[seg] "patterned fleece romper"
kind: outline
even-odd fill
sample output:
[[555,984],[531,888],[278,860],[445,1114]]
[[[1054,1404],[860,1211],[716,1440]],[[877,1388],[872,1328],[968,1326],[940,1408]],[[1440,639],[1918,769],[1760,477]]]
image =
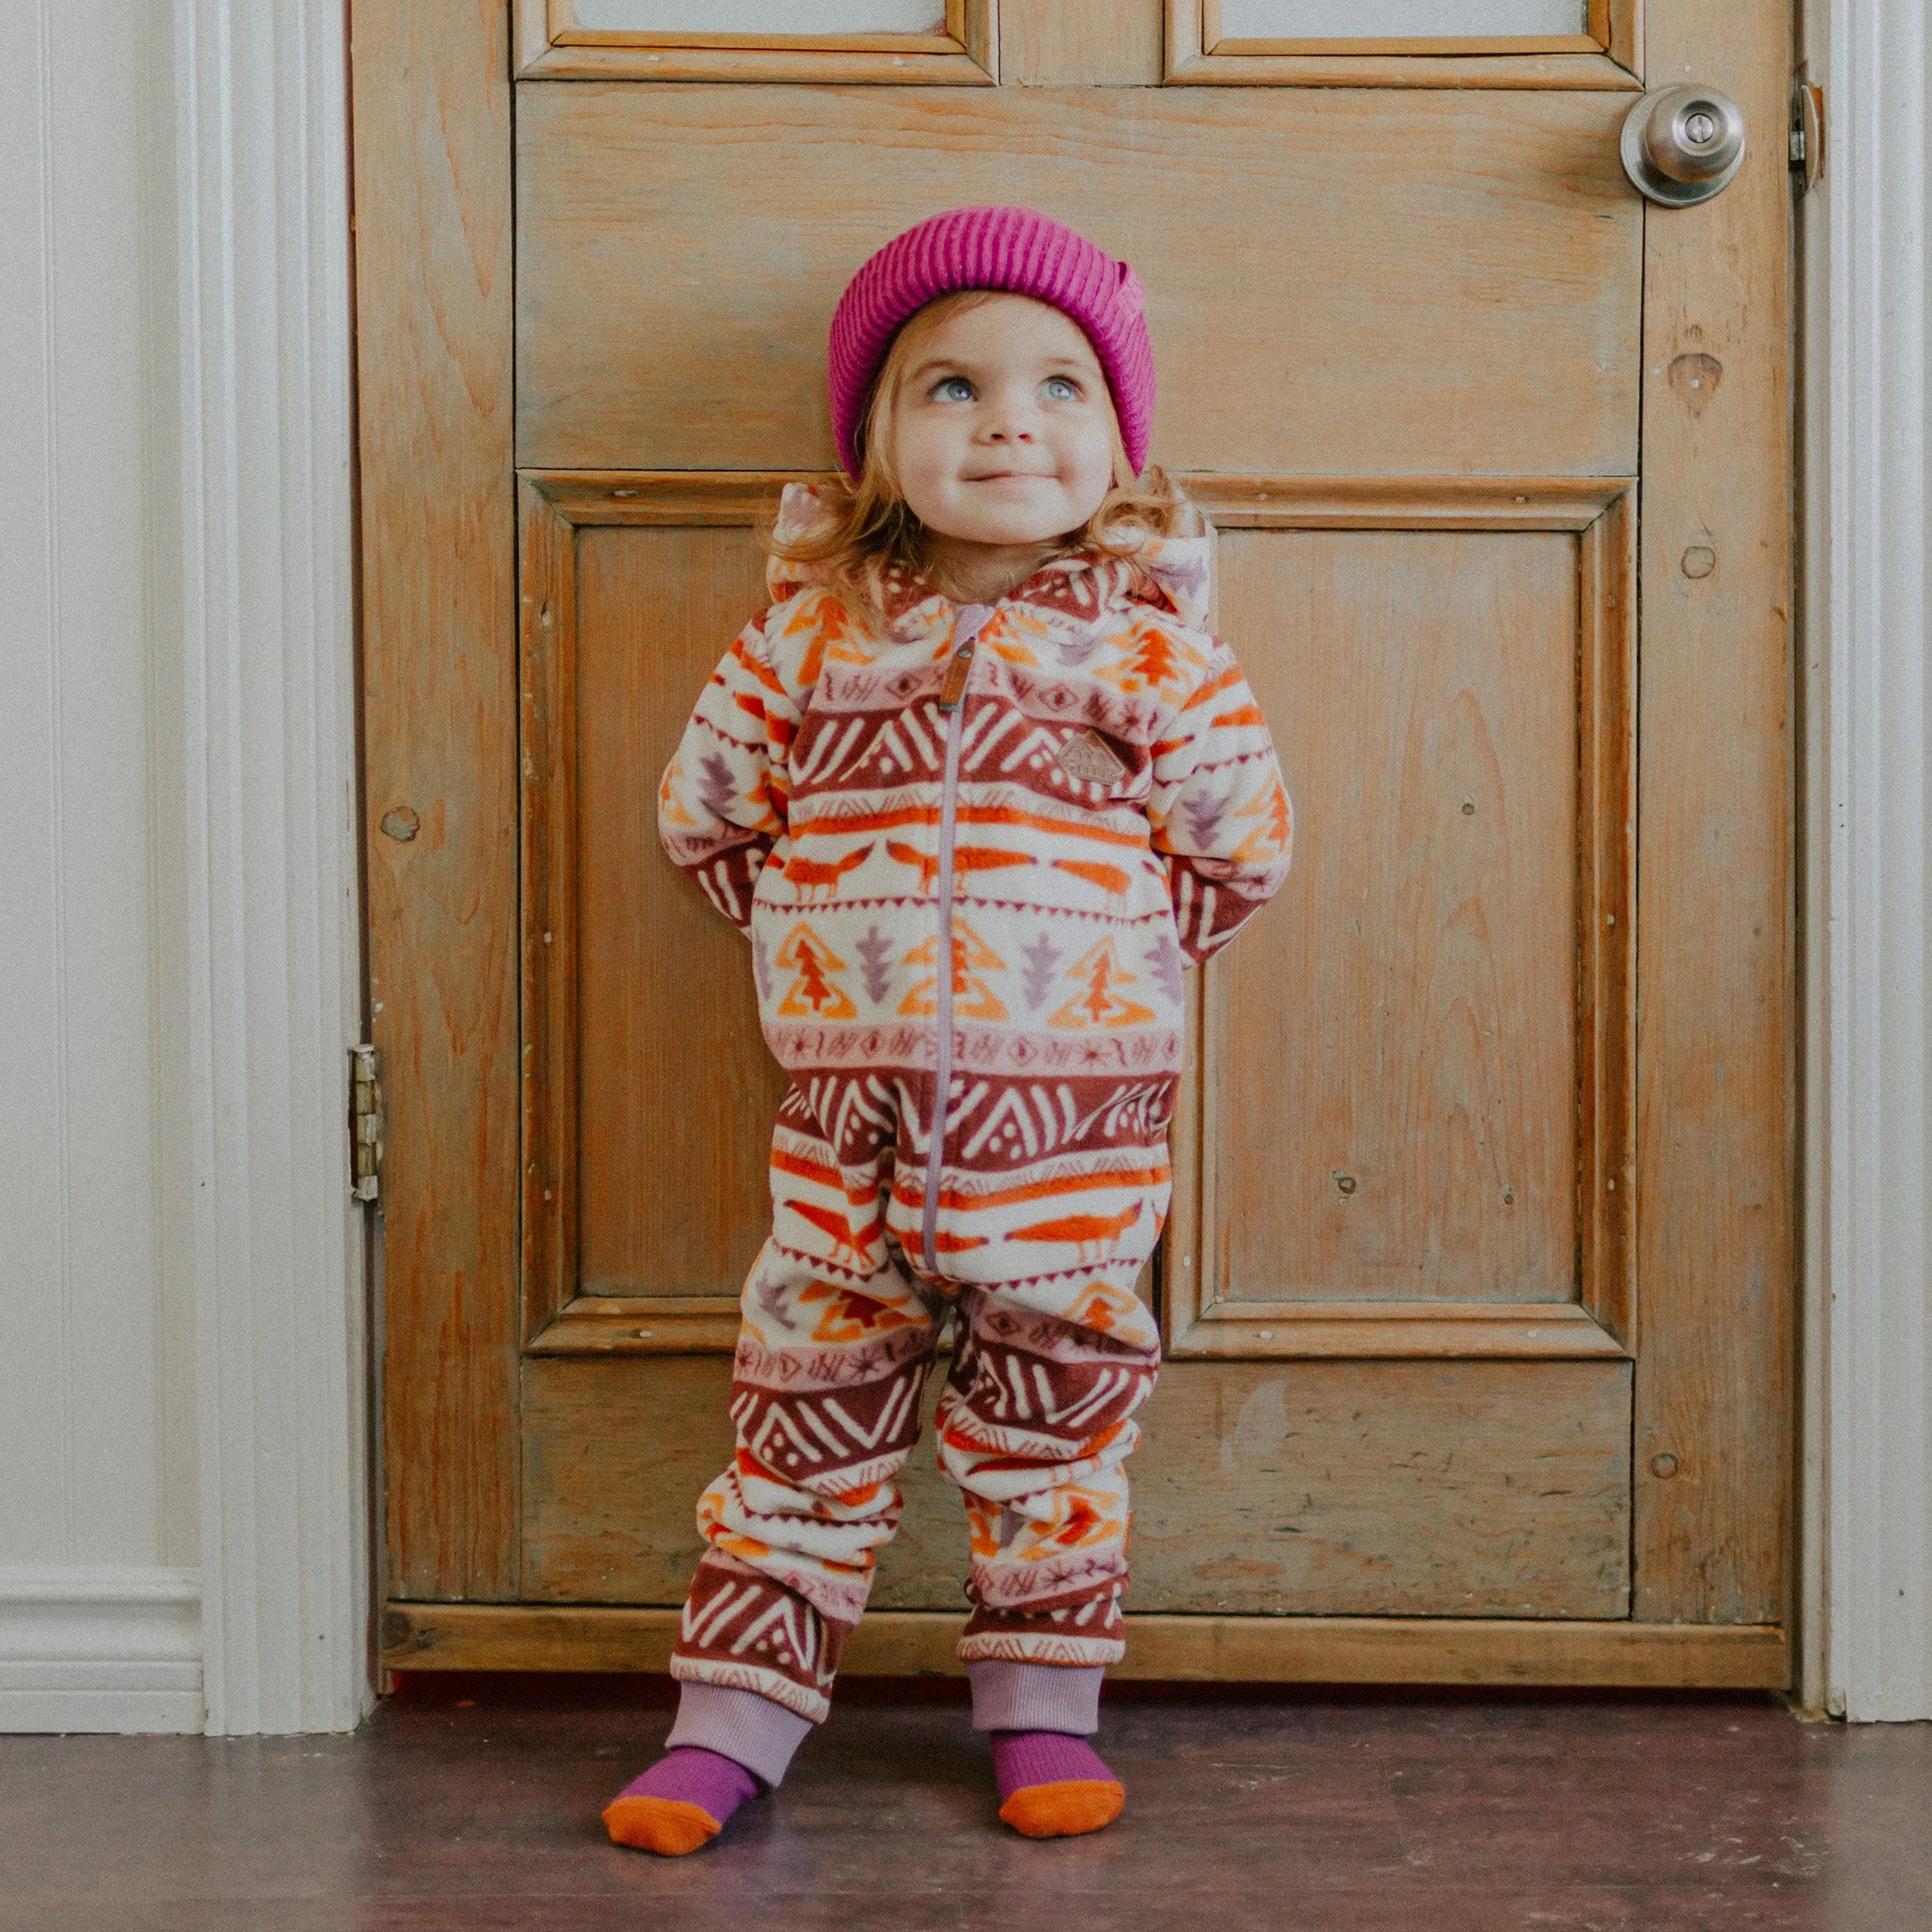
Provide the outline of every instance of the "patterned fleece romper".
[[[1121,1656],[1129,1454],[1159,1361],[1156,1325],[1134,1290],[1170,1199],[1166,1129],[1183,1052],[1182,968],[1215,951],[1280,886],[1288,866],[1291,812],[1265,723],[1229,650],[1204,633],[1207,539],[1151,541],[1133,564],[1084,555],[1051,563],[997,606],[957,607],[913,577],[879,583],[883,627],[796,566],[772,565],[773,604],[734,643],[706,687],[660,787],[659,828],[670,855],[750,938],[764,1037],[791,1077],[770,1153],[773,1229],[746,1282],[732,1393],[737,1454],[698,1505],[706,1543],[671,1668],[679,1679],[757,1692],[815,1723],[902,1505],[895,1479],[913,1445],[944,1305],[957,1304],[954,1359],[937,1417],[939,1464],[963,1493],[971,1536],[964,1659],[1095,1666]],[[796,528],[814,507],[793,485],[780,528]]]

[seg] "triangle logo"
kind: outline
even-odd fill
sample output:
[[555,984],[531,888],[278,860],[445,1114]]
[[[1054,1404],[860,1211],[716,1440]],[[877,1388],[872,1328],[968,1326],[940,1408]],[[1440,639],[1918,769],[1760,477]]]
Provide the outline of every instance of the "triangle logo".
[[1082,782],[1111,785],[1124,775],[1128,767],[1096,730],[1089,730],[1070,739],[1059,753],[1059,763],[1070,776]]

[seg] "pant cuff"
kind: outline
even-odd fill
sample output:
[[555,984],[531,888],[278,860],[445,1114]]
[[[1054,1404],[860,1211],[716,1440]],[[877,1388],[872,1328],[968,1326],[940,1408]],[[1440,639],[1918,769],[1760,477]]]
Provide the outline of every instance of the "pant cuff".
[[993,1659],[969,1662],[966,1667],[971,1691],[975,1730],[1040,1730],[1078,1736],[1090,1736],[1099,1729],[1098,1699],[1104,1672],[1104,1666],[1053,1665]]
[[797,1747],[813,1726],[810,1721],[774,1701],[753,1692],[688,1681],[682,1686],[677,1718],[666,1741],[666,1749],[693,1746],[730,1758],[771,1787],[781,1784]]

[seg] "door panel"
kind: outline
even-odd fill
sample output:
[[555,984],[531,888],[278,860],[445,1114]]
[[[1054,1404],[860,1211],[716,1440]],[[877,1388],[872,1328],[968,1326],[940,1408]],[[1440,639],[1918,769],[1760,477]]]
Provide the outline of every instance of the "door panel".
[[713,528],[592,529],[580,533],[576,600],[576,964],[579,1128],[578,1294],[596,1297],[735,1297],[762,1240],[770,1129],[785,1082],[759,1036],[746,943],[675,871],[655,835],[655,777],[668,762],[690,706],[730,638],[764,600],[762,561],[747,530]]
[[1286,90],[842,90],[526,84],[519,111],[518,459],[530,468],[830,468],[835,462],[824,386],[824,332],[845,281],[884,239],[930,213],[975,202],[1038,202],[1142,269],[1162,390],[1152,446],[1169,468],[1351,474],[1631,475],[1635,471],[1641,213],[1616,159],[1621,97]]
[[[1143,1412],[1145,1440],[1134,1458],[1133,1609],[1235,1614],[1605,1618],[1628,1616],[1629,1365],[1612,1362],[1551,1364],[1532,1383],[1509,1362],[1332,1362],[1170,1364]],[[728,1362],[690,1356],[663,1359],[643,1376],[631,1363],[532,1361],[526,1379],[526,1593],[545,1601],[675,1605],[690,1580],[693,1498],[731,1453]],[[874,1607],[949,1611],[962,1604],[965,1565],[959,1497],[936,1468],[929,1433],[937,1383],[926,1397],[926,1443],[906,1468],[903,1526],[882,1557]]]
[[1218,625],[1244,642],[1243,660],[1301,805],[1297,869],[1219,971],[1220,1023],[1232,1041],[1221,1083],[1226,1149],[1220,1175],[1226,1250],[1220,1298],[1263,1301],[1434,1298],[1451,1302],[1570,1301],[1577,1295],[1577,539],[1566,534],[1237,531],[1217,544]]

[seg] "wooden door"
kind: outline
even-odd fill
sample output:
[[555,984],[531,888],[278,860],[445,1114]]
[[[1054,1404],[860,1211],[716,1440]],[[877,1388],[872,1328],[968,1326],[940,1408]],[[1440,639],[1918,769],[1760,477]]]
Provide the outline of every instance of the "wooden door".
[[[1267,709],[1299,811],[1291,882],[1234,947],[1198,976],[1172,1224],[1154,1277],[1168,1357],[1136,1459],[1130,1674],[1782,1685],[1791,1434],[1791,911],[1784,0],[1577,0],[1576,22],[1487,42],[1323,39],[1311,0],[995,0],[770,7],[704,43],[699,8],[608,1],[356,0],[355,36],[371,946],[388,1100],[385,1383],[389,1662],[403,1666],[662,1667],[693,1560],[692,1500],[724,1457],[734,1298],[765,1226],[764,1148],[781,1082],[759,1039],[743,943],[672,869],[653,835],[652,787],[710,665],[762,596],[753,526],[784,479],[832,465],[821,365],[827,318],[846,279],[889,236],[941,208],[995,200],[1039,206],[1135,265],[1145,284],[1162,390],[1154,444],[1216,529],[1218,614]],[[947,1668],[963,1607],[961,1513],[923,1453],[849,1668]],[[1617,138],[1645,77],[1696,77],[1741,104],[1752,147],[1738,180],[1699,208],[1651,209],[1624,182]],[[828,15],[877,30],[815,38]]]

